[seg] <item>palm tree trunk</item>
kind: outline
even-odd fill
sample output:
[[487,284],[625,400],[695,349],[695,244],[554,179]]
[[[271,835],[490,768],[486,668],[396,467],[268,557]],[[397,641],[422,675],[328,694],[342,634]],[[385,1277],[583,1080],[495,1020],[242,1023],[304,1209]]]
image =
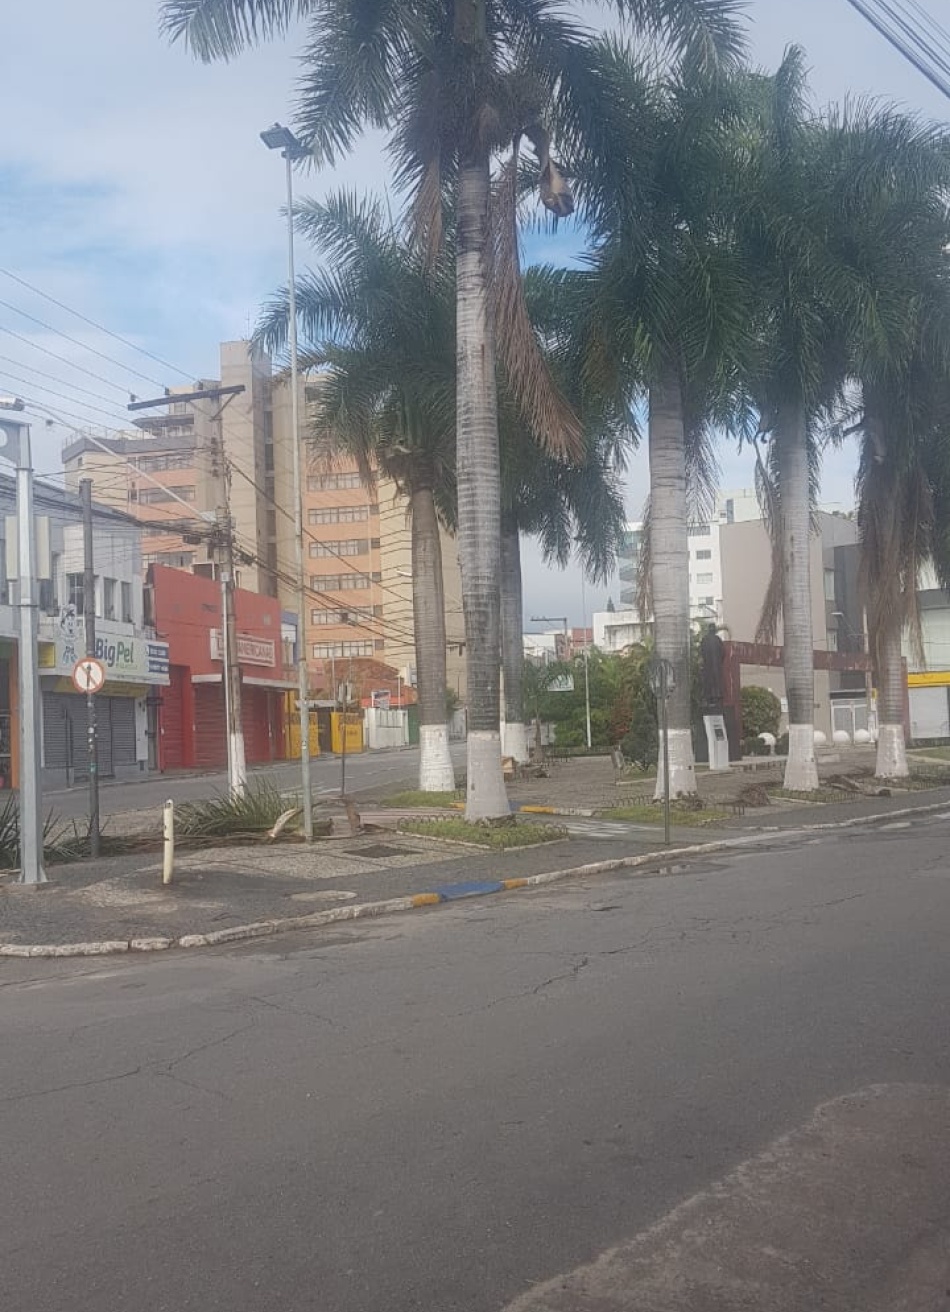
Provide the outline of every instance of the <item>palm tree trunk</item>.
[[782,560],[782,586],[784,665],[789,722],[789,748],[784,780],[785,789],[810,793],[819,787],[814,738],[814,647],[811,604],[810,569],[810,513],[808,449],[805,412],[800,405],[785,407],[779,414],[775,434],[778,474]]
[[523,597],[519,531],[516,519],[510,515],[503,515],[501,530],[501,596],[502,618],[502,657],[505,716],[503,752],[521,764],[529,760],[528,740],[524,711],[524,688]]
[[423,483],[413,486],[411,495],[412,569],[413,612],[420,732],[419,787],[421,791],[450,792],[455,788],[454,768],[451,760],[446,712],[446,632],[442,557],[439,525],[431,485]]
[[[675,685],[668,702],[670,797],[692,796],[696,793],[695,766],[692,742],[690,704],[690,648],[689,573],[685,438],[682,391],[676,372],[668,368],[650,391],[649,433],[651,578],[654,615],[656,656],[671,663]],[[662,798],[665,790],[661,743],[655,798]]]
[[457,441],[458,535],[466,640],[468,688],[467,794],[466,817],[471,820],[501,817],[509,813],[501,760],[500,725],[500,653],[501,493],[494,341],[489,301],[488,215],[490,180],[488,149],[479,147],[465,153],[459,173],[457,235]]
[[897,620],[886,635],[880,635],[878,643],[879,724],[875,775],[887,779],[907,777],[909,773],[904,730],[904,674],[902,657],[900,624]]

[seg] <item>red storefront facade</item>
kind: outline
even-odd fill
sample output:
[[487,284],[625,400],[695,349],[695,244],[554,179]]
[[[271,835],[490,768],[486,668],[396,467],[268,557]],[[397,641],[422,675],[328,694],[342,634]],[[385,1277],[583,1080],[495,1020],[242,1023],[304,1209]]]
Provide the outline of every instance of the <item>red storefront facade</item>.
[[[161,566],[151,566],[149,571],[155,626],[161,639],[169,643],[169,687],[162,689],[159,722],[159,765],[161,770],[225,768],[227,757],[225,708],[220,651],[221,611],[220,586],[213,580]],[[264,764],[286,758],[286,695],[296,686],[284,668],[280,603],[275,599],[237,589],[235,597],[242,690],[243,722],[247,763]]]

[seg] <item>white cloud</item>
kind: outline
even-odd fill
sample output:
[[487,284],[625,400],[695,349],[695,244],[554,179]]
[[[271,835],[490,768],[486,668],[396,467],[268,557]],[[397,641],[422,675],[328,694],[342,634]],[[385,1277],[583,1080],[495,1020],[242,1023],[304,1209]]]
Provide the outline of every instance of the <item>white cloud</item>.
[[[45,5],[6,5],[3,26],[5,58],[0,87],[0,121],[9,126],[0,145],[0,244],[2,262],[44,289],[198,376],[215,372],[218,340],[244,335],[262,297],[284,278],[281,163],[258,142],[258,131],[275,119],[289,120],[296,72],[294,38],[249,52],[230,65],[202,66],[158,35],[158,0],[48,0]],[[806,48],[816,100],[826,101],[852,92],[890,97],[934,116],[946,116],[946,102],[843,0],[749,0],[750,37],[754,59],[773,67],[787,44],[798,41]],[[96,391],[83,365],[126,387],[135,385],[127,366],[146,368],[141,358],[0,278],[0,296],[118,359],[117,367],[89,357],[54,335],[35,338],[79,365],[71,369],[0,333],[0,353]],[[385,175],[380,139],[374,137],[332,173],[309,179],[300,190],[316,194],[337,184],[376,189]],[[829,459],[825,490],[831,500],[849,501],[853,455],[847,451]],[[528,577],[554,599],[563,590],[580,595],[576,574],[545,576],[533,566]],[[533,258],[562,255],[571,238],[541,233],[528,244]],[[645,486],[642,466],[634,461],[630,483],[631,509],[637,514]],[[602,22],[610,7],[602,1],[577,6],[588,22]],[[727,456],[724,479],[748,483],[740,457]],[[0,322],[30,337],[35,329],[0,307]]]

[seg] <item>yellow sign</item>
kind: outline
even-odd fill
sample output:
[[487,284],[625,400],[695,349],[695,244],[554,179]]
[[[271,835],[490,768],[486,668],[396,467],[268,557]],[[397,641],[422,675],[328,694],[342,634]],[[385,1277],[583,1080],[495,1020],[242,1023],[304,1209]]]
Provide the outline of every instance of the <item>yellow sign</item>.
[[933,687],[950,686],[950,670],[934,670],[908,674],[908,687]]

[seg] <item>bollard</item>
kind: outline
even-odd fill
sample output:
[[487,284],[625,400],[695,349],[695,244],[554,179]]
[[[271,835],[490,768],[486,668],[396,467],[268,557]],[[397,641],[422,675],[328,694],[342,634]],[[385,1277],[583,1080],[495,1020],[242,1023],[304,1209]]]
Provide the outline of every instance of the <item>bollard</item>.
[[163,809],[163,836],[164,842],[162,883],[166,886],[172,883],[174,860],[174,804],[173,800],[166,800]]

